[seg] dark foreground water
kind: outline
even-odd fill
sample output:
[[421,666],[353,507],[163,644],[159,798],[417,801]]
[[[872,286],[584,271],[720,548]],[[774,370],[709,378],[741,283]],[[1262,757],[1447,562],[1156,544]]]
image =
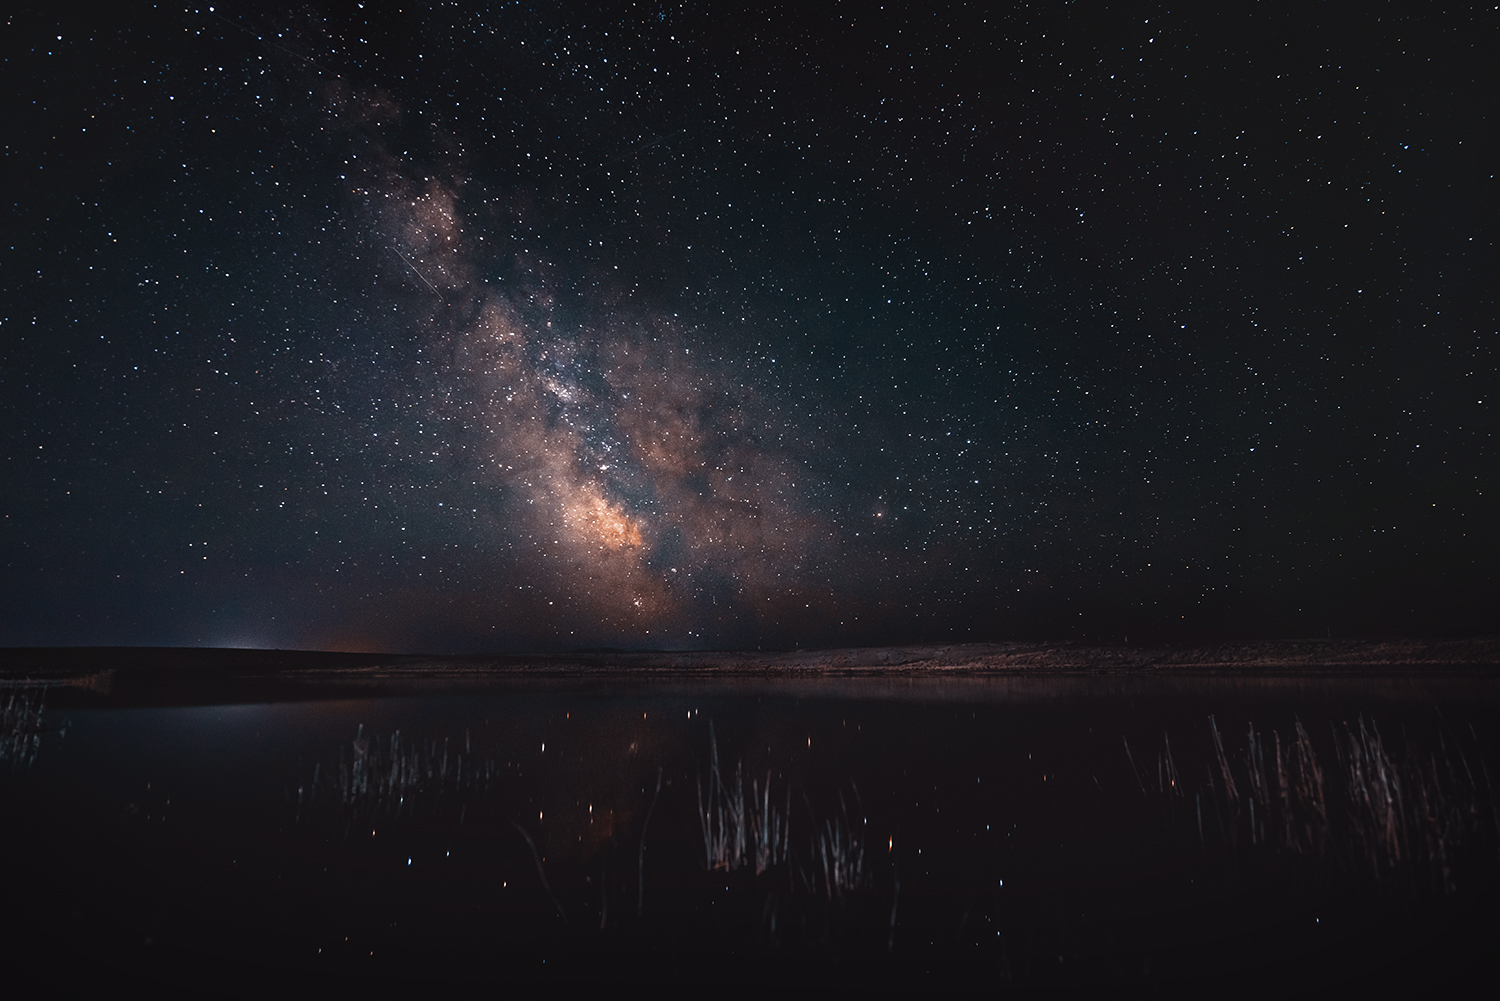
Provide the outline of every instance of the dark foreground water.
[[1497,879],[1500,686],[1494,678],[1055,677],[742,681],[522,678],[408,696],[167,707],[99,707],[70,690],[7,689],[0,830],[5,892],[0,989],[6,996],[487,994],[536,980],[677,982],[708,989],[977,987],[1021,995],[1149,989],[1163,993],[1482,996],[1497,993],[1500,889]]

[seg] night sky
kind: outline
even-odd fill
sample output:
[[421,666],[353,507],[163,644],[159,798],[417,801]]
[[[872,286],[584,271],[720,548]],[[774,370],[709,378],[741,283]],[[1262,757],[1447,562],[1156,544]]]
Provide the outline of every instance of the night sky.
[[1497,13],[1474,5],[1176,4],[901,5],[580,4],[260,6],[231,0],[210,6],[11,4],[3,32],[4,204],[0,281],[0,644],[187,645],[448,652],[624,647],[780,647],[1019,638],[1122,640],[1493,632],[1500,603],[1495,441]]

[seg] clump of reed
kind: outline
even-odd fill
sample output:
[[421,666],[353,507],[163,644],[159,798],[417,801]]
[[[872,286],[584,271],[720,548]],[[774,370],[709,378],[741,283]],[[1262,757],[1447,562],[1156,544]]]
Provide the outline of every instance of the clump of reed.
[[[1264,733],[1249,724],[1243,749],[1230,753],[1214,718],[1208,717],[1212,751],[1206,784],[1192,793],[1200,842],[1204,847],[1214,830],[1227,847],[1332,859],[1344,869],[1382,879],[1400,870],[1427,872],[1437,890],[1450,893],[1456,888],[1452,863],[1457,852],[1500,835],[1500,819],[1487,768],[1481,759],[1477,777],[1463,748],[1440,732],[1437,748],[1392,750],[1374,722],[1363,718],[1331,727],[1332,754],[1319,752],[1299,719],[1284,740],[1279,730]],[[1166,735],[1158,760],[1158,793],[1183,801],[1190,795],[1178,772]],[[1213,813],[1205,829],[1205,806]]]
[[747,788],[741,761],[727,778],[722,767],[711,721],[708,777],[700,776],[696,787],[705,863],[709,870],[733,871],[752,868],[757,877],[784,863],[797,874],[794,883],[831,901],[841,899],[848,893],[872,885],[861,828],[851,821],[846,797],[840,792],[838,814],[820,820],[808,801],[812,829],[806,857],[812,863],[806,867],[793,858],[790,834],[791,798],[789,786],[780,801],[773,797],[771,772],[767,772],[764,784],[752,779]]
[[410,742],[397,730],[383,741],[367,733],[362,724],[350,745],[341,748],[337,764],[326,770],[318,763],[310,785],[296,789],[299,814],[303,805],[335,804],[349,820],[362,824],[412,814],[422,803],[488,794],[497,777],[496,765],[488,759],[475,759],[467,731],[460,749],[449,739]]
[[710,721],[710,763],[706,786],[701,774],[696,784],[698,814],[702,832],[707,868],[731,871],[752,866],[757,876],[789,859],[790,788],[783,806],[772,801],[772,774],[768,771],[763,785],[752,779],[747,797],[742,762],[737,762],[731,779],[726,783],[721,767],[713,725]]
[[0,761],[13,769],[29,768],[34,762],[41,745],[45,692],[45,688],[20,688],[0,697]]
[[814,837],[813,852],[815,863],[815,889],[831,900],[841,899],[847,893],[868,887],[871,882],[871,875],[866,865],[864,840],[851,821],[844,796],[840,793],[839,798],[840,810],[838,815],[824,820]]

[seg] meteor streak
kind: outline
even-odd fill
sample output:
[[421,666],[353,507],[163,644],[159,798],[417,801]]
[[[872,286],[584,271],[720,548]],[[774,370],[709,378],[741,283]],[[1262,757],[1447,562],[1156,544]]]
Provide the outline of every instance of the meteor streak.
[[441,292],[418,270],[410,259],[398,248],[392,248],[406,262],[413,272],[437,295],[442,298]]

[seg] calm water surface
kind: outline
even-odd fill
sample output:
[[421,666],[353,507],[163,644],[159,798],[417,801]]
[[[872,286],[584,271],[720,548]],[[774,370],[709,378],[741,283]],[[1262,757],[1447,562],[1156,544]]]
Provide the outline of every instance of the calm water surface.
[[1495,987],[1497,682],[1476,677],[1257,679],[1050,676],[759,681],[548,679],[389,697],[154,708],[91,707],[48,692],[33,760],[5,765],[5,835],[11,887],[6,965],[25,992],[92,994],[104,982],[131,994],[206,987],[245,997],[285,991],[406,993],[437,982],[453,992],[551,978],[823,983],[848,986],[985,985],[1042,993],[1119,986],[1315,993],[1336,985],[1399,985],[1409,993]]

